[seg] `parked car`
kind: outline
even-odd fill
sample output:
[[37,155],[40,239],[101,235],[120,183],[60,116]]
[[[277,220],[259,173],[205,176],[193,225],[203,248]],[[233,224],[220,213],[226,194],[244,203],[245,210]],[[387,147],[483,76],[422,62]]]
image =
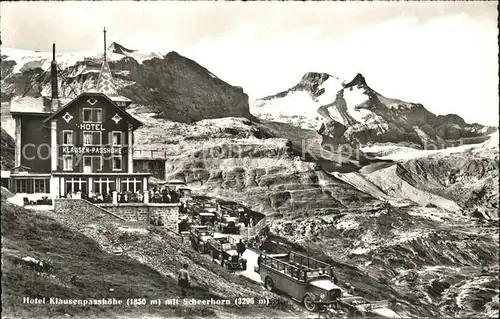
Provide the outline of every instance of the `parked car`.
[[240,229],[239,216],[236,214],[232,214],[227,212],[220,214],[219,220],[217,224],[217,229],[222,233],[227,233],[238,234],[240,233]]
[[206,212],[202,212],[197,215],[198,224],[202,226],[208,226],[213,227],[215,224],[217,220],[215,213],[211,212],[208,212],[204,211]]
[[207,252],[205,247],[208,240],[208,239],[213,238],[212,237],[214,233],[212,229],[211,229],[207,226],[192,226],[190,232],[190,239],[192,247],[197,250],[202,254]]
[[220,265],[228,269],[233,269],[246,270],[247,260],[243,258],[238,256],[236,245],[237,244],[235,239],[229,236],[223,237],[213,237],[209,239],[206,246],[213,261],[219,261]]
[[347,314],[348,317],[361,318],[402,318],[395,312],[388,308],[388,304],[387,301],[380,301],[378,302],[370,301],[358,296],[345,296],[337,299],[337,303],[335,305],[327,307],[322,311],[321,310],[319,318],[326,319],[331,319],[338,318],[340,313]]

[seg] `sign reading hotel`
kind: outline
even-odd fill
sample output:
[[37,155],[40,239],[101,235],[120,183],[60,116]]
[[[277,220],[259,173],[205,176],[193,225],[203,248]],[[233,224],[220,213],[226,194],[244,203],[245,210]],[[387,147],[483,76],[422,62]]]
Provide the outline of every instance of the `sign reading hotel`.
[[83,124],[79,124],[80,129],[83,130],[90,130],[101,131],[105,131],[105,129],[103,128],[101,123],[81,123]]

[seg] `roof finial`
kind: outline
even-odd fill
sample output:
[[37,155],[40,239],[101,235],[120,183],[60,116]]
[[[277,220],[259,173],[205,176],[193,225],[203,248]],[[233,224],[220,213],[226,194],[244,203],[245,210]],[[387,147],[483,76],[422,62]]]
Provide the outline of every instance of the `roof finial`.
[[103,31],[104,35],[104,61],[106,61],[106,31],[105,26]]

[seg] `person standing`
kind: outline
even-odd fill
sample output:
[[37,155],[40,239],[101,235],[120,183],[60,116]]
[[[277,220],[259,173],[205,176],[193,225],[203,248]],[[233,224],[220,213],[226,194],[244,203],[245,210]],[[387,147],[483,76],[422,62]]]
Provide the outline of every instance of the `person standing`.
[[243,239],[240,239],[237,245],[237,248],[238,258],[241,257],[242,257],[242,255],[246,249],[245,245],[242,240]]
[[247,228],[249,223],[249,220],[248,215],[249,214],[245,213],[244,218],[244,222],[245,228]]
[[186,289],[190,287],[190,278],[188,270],[188,265],[186,262],[184,265],[183,263],[183,268],[180,269],[178,277],[178,283],[181,289],[182,298],[186,296]]

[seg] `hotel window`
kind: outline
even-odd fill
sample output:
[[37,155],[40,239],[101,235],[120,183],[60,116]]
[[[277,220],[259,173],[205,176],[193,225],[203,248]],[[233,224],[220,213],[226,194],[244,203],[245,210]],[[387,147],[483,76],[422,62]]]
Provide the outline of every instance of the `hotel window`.
[[15,182],[15,187],[16,193],[28,193],[28,180],[26,179],[16,179]]
[[95,171],[101,171],[102,169],[102,160],[101,156],[83,156],[83,172],[86,173],[91,173]]
[[112,169],[115,170],[122,170],[122,157],[120,156],[113,156],[112,159]]
[[63,130],[63,139],[62,144],[65,145],[73,145],[73,131],[67,130]]
[[32,181],[34,181],[34,193],[50,193],[50,180],[47,178],[36,178]]
[[83,110],[83,121],[81,122],[87,123],[91,123],[102,122],[102,111],[101,109],[85,108]]
[[71,155],[63,155],[63,170],[68,171],[72,171],[73,169],[73,156]]
[[94,192],[101,193],[115,190],[115,179],[113,178],[95,178],[94,181]]
[[66,178],[66,183],[65,181],[66,186],[65,190],[66,190],[65,196],[66,195],[71,192],[71,193],[75,193],[79,191],[84,192],[82,193],[87,193],[87,179],[85,178]]
[[91,131],[93,132],[85,131],[83,133],[83,145],[86,146],[98,146],[102,145],[102,134],[101,132],[97,132]]
[[112,145],[115,146],[121,146],[123,143],[122,137],[123,138],[122,132],[114,131],[112,133]]
[[137,192],[142,190],[142,182],[140,178],[123,178],[121,182],[121,191]]

